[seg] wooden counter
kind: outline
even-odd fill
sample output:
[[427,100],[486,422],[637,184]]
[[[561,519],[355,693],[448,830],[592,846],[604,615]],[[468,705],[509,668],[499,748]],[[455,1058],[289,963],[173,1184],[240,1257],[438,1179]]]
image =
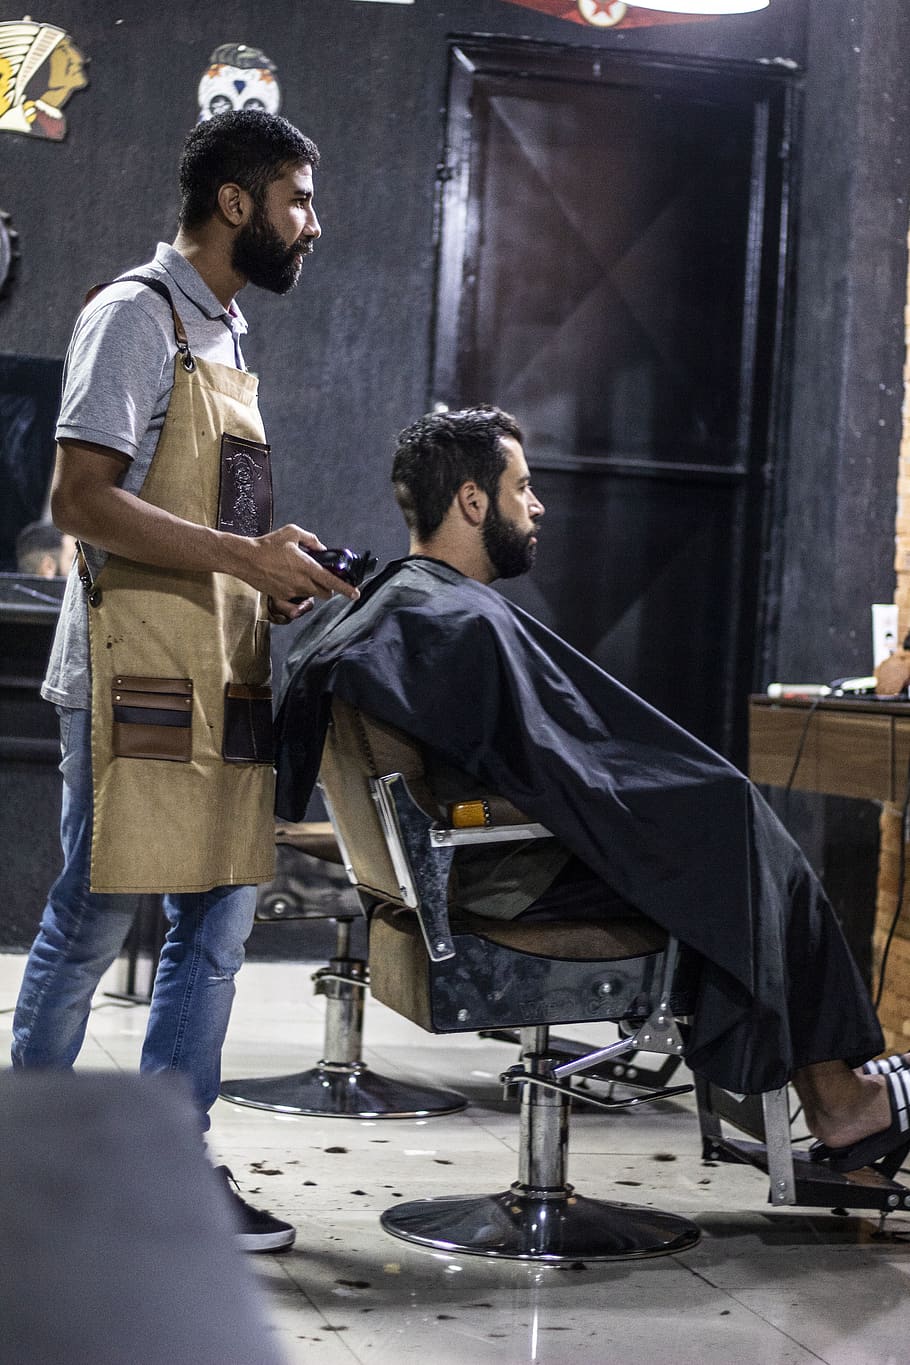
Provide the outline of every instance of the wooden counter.
[[805,741],[792,785],[795,789],[881,802],[880,841],[872,970],[873,982],[878,981],[885,946],[893,934],[878,1015],[885,1035],[887,1052],[906,1051],[910,1034],[910,914],[898,902],[908,850],[903,843],[901,810],[906,794],[910,756],[910,703],[824,698],[813,711],[811,698],[773,699],[758,694],[749,699],[750,745],[749,774],[754,782],[786,787],[804,734]]
[[821,700],[813,711],[813,698],[773,699],[763,695],[753,695],[749,705],[749,776],[757,783],[786,787],[804,734],[805,741],[792,784],[793,789],[900,804],[904,799],[910,768],[910,702],[836,698]]

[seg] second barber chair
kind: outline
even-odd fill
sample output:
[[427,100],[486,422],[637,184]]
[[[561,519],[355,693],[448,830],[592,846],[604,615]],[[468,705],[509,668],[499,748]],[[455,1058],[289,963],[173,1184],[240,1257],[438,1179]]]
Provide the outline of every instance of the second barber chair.
[[422,1118],[455,1112],[466,1107],[466,1098],[455,1091],[427,1086],[379,1074],[363,1059],[363,1026],[364,996],[370,980],[367,962],[351,952],[352,924],[362,918],[362,910],[340,865],[341,855],[331,826],[327,821],[277,825],[278,867],[275,880],[260,893],[256,919],[277,925],[292,919],[336,921],[336,945],[329,963],[312,973],[315,993],[325,999],[325,1015],[322,1054],[316,1064],[292,1074],[224,1080],[220,1097],[236,1104],[287,1114],[369,1119]]

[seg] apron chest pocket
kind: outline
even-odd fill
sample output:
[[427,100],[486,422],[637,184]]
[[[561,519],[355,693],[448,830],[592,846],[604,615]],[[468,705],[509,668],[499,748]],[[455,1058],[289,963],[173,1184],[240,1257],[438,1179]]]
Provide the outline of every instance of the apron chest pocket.
[[122,676],[114,678],[111,686],[113,721],[112,750],[114,757],[155,759],[190,763],[192,756],[192,716],[193,684],[190,679]]
[[272,689],[268,686],[251,686],[229,682],[225,687],[223,740],[222,755],[226,762],[273,764],[275,756],[275,750],[272,711]]

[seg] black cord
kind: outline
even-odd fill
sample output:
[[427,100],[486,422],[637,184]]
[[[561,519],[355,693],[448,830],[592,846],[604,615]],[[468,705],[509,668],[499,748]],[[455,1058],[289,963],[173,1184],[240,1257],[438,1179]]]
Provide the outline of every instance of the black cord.
[[785,795],[789,795],[801,761],[812,718],[824,697],[818,696],[812,702],[807,711],[798,743],[791,770],[784,788]]
[[[906,863],[907,823],[910,812],[910,763],[908,763],[907,781],[901,811],[899,869],[896,906],[884,945],[879,971],[879,977],[874,1002],[876,1012],[879,1007],[883,992],[889,953],[903,909],[906,881]],[[802,757],[812,718],[823,698],[817,696],[808,708],[789,775],[784,789],[785,795],[789,797]],[[804,1107],[800,1103],[789,1115],[789,1126],[792,1130]],[[812,1136],[806,1133],[805,1138],[790,1138],[794,1142],[802,1141]],[[902,1166],[900,1173],[906,1172],[910,1167]]]
[[877,1011],[883,994],[887,965],[891,947],[903,909],[906,879],[906,852],[908,812],[910,812],[910,765],[908,765],[908,774],[903,803],[901,809],[899,867],[897,897],[897,902],[890,926],[886,937],[879,969],[879,977],[874,1002]]
[[[789,812],[789,799],[794,781],[801,761],[812,718],[823,698],[819,695],[812,702],[807,711],[789,775],[783,790],[788,804],[788,814]],[[802,1112],[803,1107],[800,1103],[795,1110],[790,1113],[789,1120],[790,1130]],[[790,1139],[795,1142],[803,1139]]]
[[[910,764],[908,764],[908,775],[901,810],[899,867],[897,903],[886,938],[883,950],[874,1002],[874,1007],[878,1009],[882,998],[888,960],[892,943],[902,914],[906,887],[906,852],[908,815],[910,811]],[[785,796],[789,797],[801,762],[812,719],[823,698],[816,697],[807,710],[788,779],[783,789]]]

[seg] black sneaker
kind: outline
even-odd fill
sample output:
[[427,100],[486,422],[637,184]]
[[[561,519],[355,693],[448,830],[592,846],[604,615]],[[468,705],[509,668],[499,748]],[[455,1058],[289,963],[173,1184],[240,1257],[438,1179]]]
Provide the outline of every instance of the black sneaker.
[[269,1212],[253,1208],[239,1195],[239,1187],[229,1168],[225,1166],[215,1167],[215,1172],[224,1185],[229,1197],[236,1226],[235,1243],[242,1250],[253,1252],[284,1250],[292,1246],[297,1235],[294,1226],[273,1216]]

